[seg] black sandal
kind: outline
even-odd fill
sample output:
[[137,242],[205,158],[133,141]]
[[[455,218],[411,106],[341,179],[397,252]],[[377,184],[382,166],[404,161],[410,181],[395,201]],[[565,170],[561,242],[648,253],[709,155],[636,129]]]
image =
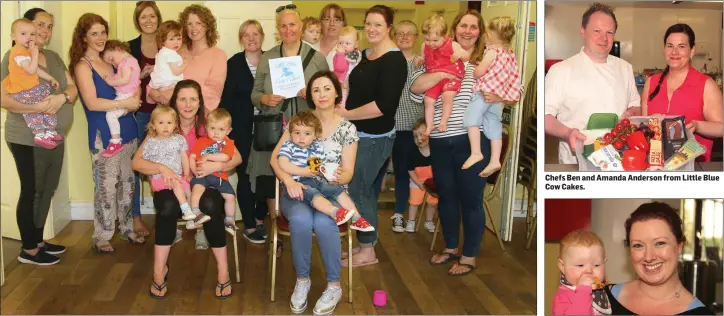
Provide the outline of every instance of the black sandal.
[[466,264],[458,262],[458,263],[455,264],[451,269],[455,268],[457,266],[466,267],[470,270],[465,271],[467,272],[459,273],[453,273],[449,271],[448,270],[448,275],[451,276],[464,276],[468,274],[469,274],[476,269],[476,266],[470,264]]
[[[167,270],[164,276],[164,282],[160,285],[156,284],[152,279],[152,285],[159,293],[163,291],[167,286],[168,275],[170,270],[170,268],[167,264]],[[149,289],[149,293],[152,298],[156,299],[160,299],[164,298],[168,291],[162,295],[156,295],[150,290]]]
[[449,263],[450,261],[454,261],[460,259],[460,255],[459,255],[455,253],[442,251],[438,254],[441,255],[447,255],[448,257],[444,260],[439,262],[435,262],[432,258],[428,262],[432,265],[443,265]]
[[234,292],[231,292],[227,295],[223,295],[223,293],[224,289],[231,286],[231,278],[230,280],[222,284],[218,282],[217,283],[217,287],[219,290],[219,294],[221,295],[217,295],[215,296],[219,299],[226,299],[230,297],[233,293]]

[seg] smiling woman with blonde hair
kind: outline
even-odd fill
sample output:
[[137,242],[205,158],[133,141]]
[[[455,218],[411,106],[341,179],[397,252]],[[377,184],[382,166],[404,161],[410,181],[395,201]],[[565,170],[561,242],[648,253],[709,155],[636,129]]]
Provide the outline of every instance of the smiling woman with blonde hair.
[[232,129],[229,135],[242,157],[242,162],[236,169],[238,180],[236,190],[238,202],[241,210],[245,228],[243,235],[249,242],[259,244],[264,243],[266,234],[263,221],[267,213],[266,199],[256,199],[252,191],[247,170],[253,134],[253,116],[259,113],[252,103],[251,98],[254,81],[263,51],[262,47],[265,37],[265,33],[259,21],[251,19],[243,22],[239,29],[239,42],[243,50],[230,58],[227,63],[228,73],[221,99],[220,107],[226,109],[232,115]]

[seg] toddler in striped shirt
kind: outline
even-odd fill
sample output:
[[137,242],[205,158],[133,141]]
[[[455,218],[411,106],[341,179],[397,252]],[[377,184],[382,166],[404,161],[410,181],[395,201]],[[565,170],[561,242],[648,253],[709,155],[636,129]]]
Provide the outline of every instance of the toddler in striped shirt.
[[[322,133],[321,122],[313,113],[307,111],[296,114],[287,125],[292,141],[287,141],[282,144],[278,154],[279,165],[282,170],[292,175],[293,179],[305,186],[303,193],[303,200],[315,209],[333,218],[337,225],[342,225],[351,219],[352,223],[350,227],[355,230],[369,232],[375,229],[370,223],[359,215],[355,205],[343,186],[330,184],[323,176],[325,176],[315,167],[319,165],[318,161],[323,163],[325,154],[322,145],[316,138]],[[329,199],[335,199],[341,207],[337,207],[331,203]],[[289,197],[286,186],[283,186],[285,194]]]

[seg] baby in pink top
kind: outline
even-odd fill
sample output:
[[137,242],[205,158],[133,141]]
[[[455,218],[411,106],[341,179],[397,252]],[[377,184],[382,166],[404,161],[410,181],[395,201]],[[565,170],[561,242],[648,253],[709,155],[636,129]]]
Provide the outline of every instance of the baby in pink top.
[[611,307],[604,289],[604,280],[606,256],[602,241],[595,233],[583,230],[577,230],[566,235],[560,242],[560,251],[558,266],[561,272],[560,284],[554,296],[552,311],[554,315],[611,315]]
[[[116,74],[111,77],[104,77],[105,81],[116,90],[116,100],[123,100],[131,97],[140,89],[140,74],[141,70],[138,62],[130,53],[130,48],[126,43],[115,40],[110,40],[106,42],[105,48],[101,55],[105,62],[114,66],[117,70]],[[110,131],[111,137],[109,145],[102,154],[103,157],[111,157],[118,153],[123,147],[120,136],[121,132],[118,118],[126,114],[126,110],[120,109],[106,112],[106,118]]]
[[439,132],[447,132],[447,125],[452,113],[453,101],[460,89],[462,79],[465,73],[465,62],[469,61],[470,55],[460,45],[447,35],[448,29],[443,17],[436,14],[427,19],[423,22],[422,29],[424,40],[421,49],[422,58],[418,60],[418,64],[424,63],[427,73],[443,72],[453,75],[456,79],[443,79],[425,92],[424,102],[426,127],[425,135],[430,135],[434,129],[434,121],[435,103],[442,94],[442,115],[437,128]]

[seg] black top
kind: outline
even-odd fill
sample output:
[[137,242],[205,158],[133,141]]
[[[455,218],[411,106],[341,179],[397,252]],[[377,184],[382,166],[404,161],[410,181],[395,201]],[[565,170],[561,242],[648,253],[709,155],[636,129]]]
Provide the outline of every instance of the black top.
[[410,170],[410,171],[414,170],[418,167],[424,167],[431,166],[431,165],[429,154],[427,157],[422,154],[418,148],[412,150],[412,152],[409,156],[408,170]]
[[349,76],[349,94],[346,101],[346,108],[349,110],[357,108],[374,101],[383,115],[377,118],[351,121],[356,127],[359,132],[378,135],[388,133],[394,129],[396,113],[401,95],[407,79],[407,61],[401,51],[393,50],[386,53],[374,60],[367,59],[367,51],[364,50],[360,63],[353,69]]
[[[639,315],[629,310],[620,303],[618,301],[609,288],[616,284],[604,287],[609,300],[611,307],[612,315]],[[716,315],[704,306],[700,306],[675,315]]]
[[138,37],[132,40],[128,41],[128,43],[130,47],[130,54],[140,62],[141,59],[143,55],[142,56],[141,43],[141,36],[139,35]]
[[240,52],[231,57],[227,62],[227,75],[219,106],[219,107],[228,110],[232,118],[232,129],[228,137],[233,139],[244,161],[248,160],[248,154],[250,150],[253,129],[252,127],[254,112],[254,106],[251,101],[251,94],[254,83],[254,78],[246,61],[245,52]]

